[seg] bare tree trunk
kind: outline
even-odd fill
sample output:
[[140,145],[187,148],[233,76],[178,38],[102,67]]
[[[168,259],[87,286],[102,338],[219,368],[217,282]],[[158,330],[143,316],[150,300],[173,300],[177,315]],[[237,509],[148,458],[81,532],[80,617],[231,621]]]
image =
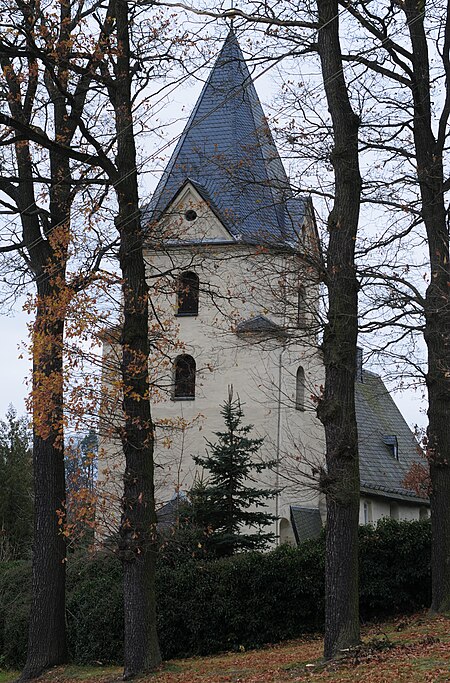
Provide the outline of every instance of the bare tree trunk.
[[[64,450],[64,398],[63,365],[64,329],[67,308],[66,293],[66,271],[70,236],[71,184],[70,160],[53,149],[49,154],[51,183],[49,190],[50,220],[43,227],[45,256],[30,249],[31,264],[35,273],[38,296],[36,318],[33,333],[33,446],[35,489],[35,524],[32,596],[27,660],[21,679],[33,678],[50,667],[67,661],[65,601],[66,542],[63,534],[66,500]],[[46,71],[45,80],[54,113],[55,136],[64,144],[70,142],[73,131],[69,130],[66,99]],[[60,59],[56,72],[60,85],[67,88],[69,39],[70,0],[61,2],[60,13]],[[39,244],[43,240],[39,233]]]
[[340,650],[356,645],[360,639],[359,617],[358,568],[359,474],[357,432],[354,393],[358,323],[358,287],[354,259],[355,243],[359,217],[361,185],[358,157],[358,140],[359,120],[351,107],[344,78],[339,37],[338,4],[336,0],[317,0],[320,27],[318,41],[318,46],[328,106],[333,124],[334,147],[332,157],[335,176],[335,201],[328,220],[329,242],[326,273],[329,303],[328,321],[324,333],[325,391],[318,408],[318,415],[325,427],[327,472],[322,482],[327,502],[326,566],[325,591],[325,632],[324,657],[329,659],[339,654]]
[[139,209],[135,146],[131,105],[131,86],[127,3],[123,0],[116,0],[116,14],[118,45],[115,86],[115,110],[118,145],[117,163],[119,178],[116,187],[119,209],[116,225],[120,235],[119,257],[123,281],[122,289],[123,299],[122,364],[124,425],[122,439],[126,466],[124,478],[123,510],[120,531],[124,573],[124,607],[125,613],[124,678],[128,679],[138,674],[154,670],[161,662],[156,626],[155,582],[156,546],[156,524],[153,456],[154,438],[149,396],[148,358],[149,354],[148,323],[148,291],[143,253],[143,236]]
[[[444,197],[444,177],[443,160],[445,133],[442,129],[446,125],[448,111],[444,110],[438,137],[433,132],[428,45],[424,24],[424,4],[421,8],[414,0],[407,0],[404,7],[412,46],[412,89],[414,108],[414,140],[423,219],[427,233],[431,275],[425,302],[425,339],[428,349],[428,371],[426,379],[429,400],[428,415],[428,457],[430,462],[432,527],[432,612],[447,612],[450,608],[450,366],[450,290],[449,239]],[[446,32],[443,58],[447,68],[447,80],[450,75],[449,52],[450,10],[447,5]],[[450,105],[448,92],[446,110]]]
[[[68,228],[67,186],[63,187],[57,179],[50,199],[51,220],[47,230],[48,241],[42,239],[38,216],[33,212],[34,192],[31,182],[21,184],[21,202],[26,204],[28,216],[23,218],[25,242],[30,245],[28,251],[31,265],[35,273],[38,293],[36,315],[33,331],[33,452],[35,499],[32,594],[27,660],[21,679],[29,679],[38,676],[46,669],[67,660],[65,616],[65,573],[66,543],[59,520],[64,520],[65,500],[63,409],[63,352],[65,304],[61,296],[61,286],[64,287],[66,258],[64,249],[53,250],[52,239],[60,241]],[[18,151],[19,171],[24,177],[27,167],[27,147],[22,143]],[[66,170],[67,162],[63,159],[58,171]],[[62,177],[56,172],[56,178]]]

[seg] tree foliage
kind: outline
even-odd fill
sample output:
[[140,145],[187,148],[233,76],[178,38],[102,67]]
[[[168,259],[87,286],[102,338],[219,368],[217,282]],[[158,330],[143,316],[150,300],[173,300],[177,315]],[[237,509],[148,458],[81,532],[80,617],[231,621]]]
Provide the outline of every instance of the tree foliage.
[[82,437],[72,440],[65,449],[65,460],[67,496],[65,510],[66,515],[64,531],[71,547],[80,543],[92,542],[94,537],[97,494],[95,488],[95,483],[97,470],[98,434],[92,429]]
[[30,434],[26,418],[18,416],[15,410],[11,405],[6,414],[5,420],[0,421],[0,480],[2,484],[0,488],[0,560],[28,558],[31,552],[33,521],[32,455],[30,445]]

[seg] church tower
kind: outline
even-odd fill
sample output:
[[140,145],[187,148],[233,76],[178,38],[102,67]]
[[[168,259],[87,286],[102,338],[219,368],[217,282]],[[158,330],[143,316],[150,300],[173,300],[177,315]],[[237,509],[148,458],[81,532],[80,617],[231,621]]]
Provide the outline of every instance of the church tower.
[[300,474],[303,466],[306,476],[324,457],[322,428],[315,415],[314,399],[322,382],[314,328],[318,291],[314,265],[319,249],[310,199],[293,193],[234,31],[230,32],[144,215],[149,235],[147,257],[150,287],[158,279],[157,294],[152,298],[156,317],[171,329],[167,364],[158,381],[158,399],[153,406],[157,437],[156,461],[162,466],[157,496],[162,504],[177,492],[189,490],[196,472],[191,455],[205,455],[206,440],[214,440],[213,433],[224,428],[219,411],[231,386],[243,405],[246,423],[254,424],[254,435],[264,437],[263,457],[278,464],[262,483],[276,487],[280,492],[271,509],[280,519],[276,532],[284,539],[290,535],[289,504],[303,502],[306,508],[318,508],[318,496]]
[[[323,430],[315,414],[315,400],[323,380],[315,329],[319,295],[315,264],[320,252],[310,198],[293,193],[236,36],[230,31],[143,217],[148,236],[146,254],[152,311],[150,343],[155,352],[150,374],[153,381],[152,408],[156,432],[156,498],[160,506],[191,487],[197,472],[192,455],[205,456],[206,440],[215,441],[214,432],[224,430],[220,410],[231,386],[243,405],[245,424],[254,424],[253,435],[265,438],[260,456],[277,464],[269,471],[265,470],[258,485],[280,490],[268,509],[280,519],[273,530],[282,541],[293,540],[290,505],[295,503],[320,522],[318,493],[309,484],[312,469],[317,469],[324,460]],[[114,452],[108,447],[109,464],[114,461]]]

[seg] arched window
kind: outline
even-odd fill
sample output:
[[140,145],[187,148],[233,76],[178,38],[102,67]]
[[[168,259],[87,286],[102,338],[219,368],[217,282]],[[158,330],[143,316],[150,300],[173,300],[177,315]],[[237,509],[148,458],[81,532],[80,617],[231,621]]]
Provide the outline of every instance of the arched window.
[[196,364],[194,358],[189,355],[180,355],[175,359],[174,366],[174,390],[173,395],[174,399],[195,399],[195,386]]
[[300,366],[297,371],[296,376],[296,387],[295,404],[295,408],[298,410],[305,411],[305,376],[304,369]]
[[199,279],[196,273],[191,271],[187,271],[180,274],[178,281],[177,294],[177,315],[184,316],[194,316],[198,315],[199,294]]
[[301,285],[298,290],[297,307],[297,326],[300,328],[305,326],[306,320],[306,295],[305,288]]

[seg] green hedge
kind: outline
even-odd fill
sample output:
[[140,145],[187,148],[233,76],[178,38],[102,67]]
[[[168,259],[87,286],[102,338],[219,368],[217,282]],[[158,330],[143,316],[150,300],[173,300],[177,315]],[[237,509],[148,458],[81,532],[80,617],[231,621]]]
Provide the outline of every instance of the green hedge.
[[25,657],[28,635],[28,619],[30,603],[31,583],[31,572],[30,563],[24,560],[0,564],[0,666],[19,668],[25,663]]
[[105,664],[119,662],[123,660],[123,611],[122,570],[120,562],[113,556],[98,554],[91,557],[81,556],[70,559],[68,564],[66,605],[67,609],[68,640],[70,655],[75,662],[83,663],[100,662]]
[[[322,625],[324,582],[324,536],[315,541],[309,541],[296,548],[284,546],[268,553],[247,553],[210,562],[189,560],[176,565],[159,562],[157,582],[159,615],[157,624],[164,658],[212,653],[242,647],[248,648],[297,636],[303,633],[320,629]],[[430,522],[399,522],[384,520],[375,527],[360,527],[360,559],[361,615],[364,620],[412,611],[430,604]],[[70,654],[76,663],[120,662],[122,658],[123,616],[120,563],[110,555],[98,555],[91,558],[84,556],[68,558],[67,615]],[[26,645],[29,603],[30,571],[27,562],[0,564],[0,666],[22,667]]]
[[293,637],[307,631],[317,630],[321,624],[323,609],[323,543],[310,542],[303,544],[301,551],[285,546],[266,554],[248,553],[212,562],[190,562],[173,569],[160,568],[158,576],[159,630],[161,645],[165,657],[186,656],[194,654],[204,654],[241,647],[248,648]]
[[360,560],[360,609],[362,617],[371,620],[397,614],[407,613],[431,605],[431,574],[430,570],[431,550],[431,525],[430,520],[406,522],[399,522],[389,519],[383,519],[375,526],[360,526],[359,556]]

